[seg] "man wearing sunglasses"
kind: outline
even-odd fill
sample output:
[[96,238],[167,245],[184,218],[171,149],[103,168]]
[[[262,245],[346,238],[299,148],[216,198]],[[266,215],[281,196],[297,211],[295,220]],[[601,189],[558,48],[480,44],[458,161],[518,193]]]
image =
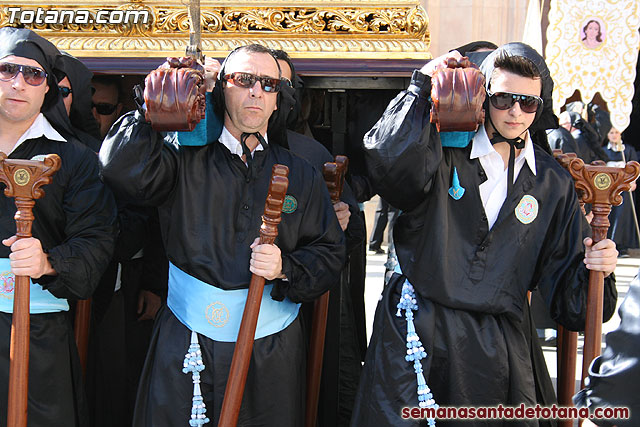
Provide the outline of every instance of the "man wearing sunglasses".
[[0,258],[3,285],[0,294],[0,420],[6,420],[9,367],[9,348],[12,311],[14,274],[31,276],[30,296],[31,328],[30,340],[28,421],[33,426],[87,426],[80,367],[68,313],[70,300],[86,299],[90,297],[110,259],[114,247],[116,230],[116,208],[112,194],[99,179],[96,154],[65,132],[69,125],[66,114],[59,118],[49,115],[51,107],[61,102],[53,69],[59,52],[51,43],[28,29],[0,28],[0,150],[13,159],[34,159],[52,153],[58,154],[62,161],[61,169],[54,175],[52,182],[44,187],[45,196],[35,202],[32,238],[17,240],[14,216],[16,209],[14,199],[1,195]]
[[[143,427],[169,427],[189,423],[192,412],[198,421],[217,425],[238,330],[252,273],[263,276],[267,282],[261,303],[258,325],[238,426],[263,425],[302,426],[304,404],[305,348],[302,326],[298,314],[300,302],[314,300],[336,283],[345,260],[344,236],[332,207],[324,180],[309,164],[286,149],[285,142],[268,134],[269,118],[278,111],[277,102],[281,74],[277,62],[268,49],[258,44],[235,49],[223,63],[208,102],[212,101],[224,124],[221,135],[212,141],[202,141],[202,145],[184,145],[185,138],[201,137],[199,132],[161,134],[153,130],[139,111],[125,114],[114,126],[118,130],[107,135],[100,153],[103,178],[120,196],[158,207],[163,237],[170,263],[167,305],[158,312],[152,342],[140,382],[133,425]],[[289,166],[289,184],[278,235],[274,245],[259,245],[257,239],[272,169],[275,163]],[[204,370],[197,372],[189,367],[204,364]]]
[[121,100],[121,89],[119,77],[111,76],[95,76],[92,80],[92,84],[95,89],[92,98],[92,102],[91,106],[94,118],[99,123],[101,139],[105,136],[113,124],[121,114],[123,107]]
[[[388,284],[380,300],[351,425],[399,426],[404,407],[460,407],[537,405],[536,384],[529,345],[531,332],[525,309],[527,291],[537,287],[548,305],[553,319],[571,330],[583,330],[589,269],[605,272],[605,319],[615,310],[615,282],[610,274],[616,266],[617,252],[611,239],[593,244],[587,222],[581,213],[572,179],[553,158],[548,147],[545,130],[558,125],[552,110],[552,81],[543,58],[534,49],[521,43],[508,43],[490,54],[479,67],[486,78],[485,122],[460,145],[446,145],[451,139],[429,123],[431,74],[446,66],[446,59],[461,57],[456,51],[434,60],[414,73],[409,88],[394,99],[364,141],[370,175],[380,194],[404,212],[397,221],[394,235],[400,268]],[[518,425],[539,426],[539,420],[518,420]],[[502,420],[492,422],[475,420],[472,425],[502,425]],[[402,420],[403,425],[423,425],[424,420]],[[454,419],[446,425],[468,425]]]

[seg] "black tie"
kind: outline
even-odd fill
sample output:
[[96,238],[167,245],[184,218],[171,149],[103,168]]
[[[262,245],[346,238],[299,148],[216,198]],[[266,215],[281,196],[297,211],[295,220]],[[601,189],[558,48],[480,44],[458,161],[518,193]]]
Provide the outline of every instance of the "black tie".
[[508,178],[507,197],[512,194],[513,188],[514,171],[515,155],[515,149],[523,149],[525,145],[525,140],[519,137],[508,139],[501,135],[495,128],[493,125],[494,129],[494,136],[490,139],[491,145],[501,142],[506,142],[510,145],[510,150],[508,164]]
[[266,148],[266,142],[262,136],[259,132],[251,133],[247,133],[243,132],[241,135],[241,139],[240,141],[243,153],[248,169],[248,178],[252,180],[255,176],[255,173],[253,163],[253,158],[251,152],[246,143],[246,140],[252,135],[256,136],[259,144]]

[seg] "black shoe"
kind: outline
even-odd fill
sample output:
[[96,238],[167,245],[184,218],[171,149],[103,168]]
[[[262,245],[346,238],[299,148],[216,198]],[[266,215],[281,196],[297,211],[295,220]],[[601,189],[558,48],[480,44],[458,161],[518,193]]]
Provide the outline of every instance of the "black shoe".
[[376,249],[370,248],[369,247],[369,252],[373,252],[375,254],[385,254],[385,251],[383,249],[379,248],[374,248]]

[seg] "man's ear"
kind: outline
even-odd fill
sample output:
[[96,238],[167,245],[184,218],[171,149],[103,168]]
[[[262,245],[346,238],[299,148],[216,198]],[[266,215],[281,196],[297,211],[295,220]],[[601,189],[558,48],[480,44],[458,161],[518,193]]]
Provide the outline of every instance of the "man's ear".
[[121,112],[123,108],[123,104],[122,103],[118,103],[116,111],[117,112],[117,116],[120,116]]

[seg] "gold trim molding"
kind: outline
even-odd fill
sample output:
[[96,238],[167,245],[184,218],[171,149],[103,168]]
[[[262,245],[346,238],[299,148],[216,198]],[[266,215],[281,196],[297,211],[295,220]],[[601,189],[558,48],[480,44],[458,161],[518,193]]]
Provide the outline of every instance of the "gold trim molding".
[[[293,2],[257,1],[251,3],[253,7],[239,1],[223,1],[201,0],[202,46],[206,55],[222,57],[237,46],[258,42],[273,48],[283,49],[298,58],[430,59],[429,46],[428,16],[418,1],[406,1],[368,2],[360,0],[345,1],[317,1],[305,0]],[[137,0],[108,2],[99,6],[97,0],[86,0],[82,2],[61,1],[53,5],[45,5],[23,0],[19,2],[8,1],[0,7],[0,26],[17,25],[9,22],[10,8],[31,11],[74,11],[85,11],[90,17],[90,21],[69,23],[68,19],[51,23],[37,22],[21,24],[34,30],[51,41],[60,49],[80,57],[98,56],[115,57],[158,57],[183,55],[188,42],[189,23],[186,2],[161,2],[157,0]],[[148,23],[95,23],[95,17],[99,10],[120,11],[137,11],[148,15]]]

